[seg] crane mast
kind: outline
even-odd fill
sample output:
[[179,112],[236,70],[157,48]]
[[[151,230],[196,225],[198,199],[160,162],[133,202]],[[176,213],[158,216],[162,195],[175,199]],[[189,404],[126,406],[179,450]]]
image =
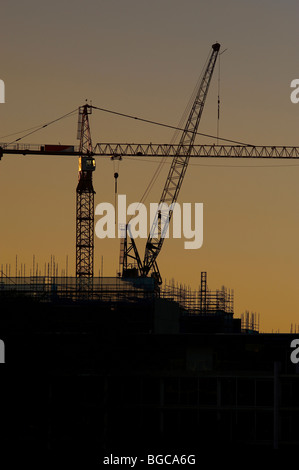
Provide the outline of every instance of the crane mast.
[[[92,155],[92,143],[88,116],[91,112],[91,108],[88,104],[79,108],[78,133],[77,138],[80,139],[79,154],[79,163],[78,182],[76,190],[76,277],[81,279],[82,289],[84,284],[83,280],[88,279],[93,277],[94,250],[94,196],[95,192],[93,188],[92,177],[92,173],[95,169],[95,161]],[[88,288],[88,281],[86,285]]]
[[170,221],[173,211],[174,204],[176,203],[179,193],[187,168],[199,124],[202,114],[211,80],[220,48],[220,43],[215,43],[212,47],[212,51],[191,110],[170,168],[160,201],[146,245],[144,259],[142,269],[142,274],[146,276],[151,272],[159,284],[161,284],[161,278],[156,261],[156,259],[161,250],[164,240],[166,231]]

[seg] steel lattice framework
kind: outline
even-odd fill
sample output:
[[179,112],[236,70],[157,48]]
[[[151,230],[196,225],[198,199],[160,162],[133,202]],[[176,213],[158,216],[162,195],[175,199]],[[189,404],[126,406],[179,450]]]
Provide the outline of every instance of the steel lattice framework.
[[[205,158],[254,158],[259,159],[263,158],[268,159],[299,159],[299,147],[285,146],[264,146],[242,145],[225,145],[203,144],[195,144],[189,149],[190,157]],[[138,144],[132,143],[97,143],[92,152],[87,153],[89,156],[100,157],[110,157],[114,156],[131,157],[167,157],[172,158],[177,154],[179,145],[178,144],[142,143]],[[12,144],[0,143],[0,158],[4,155],[32,155],[49,156],[53,155],[68,156],[80,156],[79,147],[74,147],[74,150],[52,151],[43,150],[44,146],[40,144]],[[184,152],[189,147],[183,145]]]
[[88,115],[91,113],[91,108],[87,105],[79,108],[78,138],[80,138],[79,157],[79,165],[78,184],[76,190],[76,277],[81,278],[92,278],[94,270],[94,196],[95,192],[93,188],[92,179],[92,171],[95,169],[94,160],[91,156],[92,152],[92,145]]
[[[209,87],[220,48],[220,44],[217,43],[212,46],[212,51],[193,104],[183,132],[175,155],[173,159],[159,203],[159,209],[156,214],[153,223],[146,245],[142,271],[142,275],[147,275],[152,271],[153,275],[157,280],[160,285],[162,281],[156,261],[158,255],[164,242],[164,231],[167,230],[173,211],[169,206],[175,204],[185,175],[190,157],[190,153],[194,143],[197,131],[204,107]],[[168,205],[165,211],[163,204]]]
[[[299,147],[285,146],[263,146],[241,145],[209,145],[194,145],[190,148],[186,145],[181,145],[182,152],[189,152],[190,157],[197,157],[204,158],[208,157],[223,158],[248,158],[299,159]],[[178,152],[179,144],[145,144],[123,143],[96,143],[94,156],[109,156],[116,155],[132,157],[160,157],[174,157]]]

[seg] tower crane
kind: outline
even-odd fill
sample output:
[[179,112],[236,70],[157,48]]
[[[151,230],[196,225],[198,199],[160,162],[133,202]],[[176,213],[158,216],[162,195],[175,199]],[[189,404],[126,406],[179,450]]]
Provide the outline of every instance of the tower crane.
[[[18,139],[12,143],[0,143],[0,159],[5,155],[46,155],[75,156],[79,157],[79,165],[78,182],[76,190],[76,276],[79,280],[79,287],[86,291],[94,275],[94,196],[95,192],[93,187],[92,176],[95,169],[95,157],[113,156],[113,158],[130,156],[137,157],[169,157],[173,159],[161,197],[158,211],[156,215],[146,244],[144,258],[142,262],[134,240],[130,235],[130,227],[124,227],[125,236],[122,240],[122,274],[124,278],[133,275],[128,260],[133,260],[137,266],[136,274],[143,276],[152,275],[161,284],[161,278],[157,264],[157,259],[164,241],[164,230],[169,224],[174,205],[177,200],[190,158],[198,157],[209,158],[292,159],[299,159],[299,147],[283,146],[255,146],[237,142],[241,145],[195,145],[195,138],[212,76],[221,44],[215,43],[212,47],[212,51],[188,119],[182,134],[179,144],[163,144],[97,143],[93,148],[89,123],[89,116],[93,109],[102,109],[86,104],[79,108],[78,132],[77,137],[80,141],[79,148],[71,145],[52,145],[20,144]],[[163,204],[167,204],[170,210],[163,210]],[[122,115],[136,119],[135,116]],[[230,142],[236,142],[226,139],[220,139]]]
[[[95,192],[93,187],[92,178],[93,171],[95,170],[95,160],[92,155],[93,153],[91,136],[88,116],[92,113],[92,108],[87,104],[79,108],[78,130],[77,137],[80,141],[79,150],[79,163],[78,182],[76,190],[76,277],[81,279],[81,283],[83,288],[84,279],[92,278],[94,273],[94,196]],[[85,285],[88,286],[88,280]]]
[[[162,281],[157,263],[157,258],[161,250],[165,236],[165,230],[167,230],[173,211],[173,207],[177,200],[187,168],[197,131],[204,107],[208,91],[213,73],[220,48],[220,44],[216,43],[212,45],[212,50],[192,107],[171,165],[161,197],[157,211],[155,215],[150,233],[147,240],[143,262],[142,265],[133,238],[129,244],[125,238],[122,242],[121,249],[121,254],[123,277],[126,277],[128,273],[126,269],[128,255],[137,262],[141,277],[150,275],[156,279],[157,283],[161,285]],[[127,238],[127,229],[124,237]]]

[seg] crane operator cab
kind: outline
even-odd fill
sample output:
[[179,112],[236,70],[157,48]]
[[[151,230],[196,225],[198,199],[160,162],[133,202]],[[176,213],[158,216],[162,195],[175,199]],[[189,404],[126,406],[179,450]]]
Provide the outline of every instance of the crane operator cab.
[[89,156],[87,157],[84,156],[79,158],[79,172],[84,171],[94,171],[96,166],[95,160],[94,158]]

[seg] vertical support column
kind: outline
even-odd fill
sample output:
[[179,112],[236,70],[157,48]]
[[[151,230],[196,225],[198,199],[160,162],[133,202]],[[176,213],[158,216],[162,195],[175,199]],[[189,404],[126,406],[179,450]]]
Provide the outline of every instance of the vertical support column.
[[94,270],[94,197],[95,192],[93,188],[92,179],[92,173],[95,169],[95,161],[92,155],[92,146],[88,115],[91,114],[91,106],[85,105],[79,108],[78,135],[80,139],[80,149],[78,181],[76,192],[76,277],[86,279],[93,278]]
[[206,302],[207,284],[207,272],[201,272],[201,289],[200,308],[200,312],[202,313],[206,313]]
[[76,195],[76,277],[93,277],[93,273],[94,269],[93,265],[94,255],[94,192],[87,189],[80,189],[78,184]]

